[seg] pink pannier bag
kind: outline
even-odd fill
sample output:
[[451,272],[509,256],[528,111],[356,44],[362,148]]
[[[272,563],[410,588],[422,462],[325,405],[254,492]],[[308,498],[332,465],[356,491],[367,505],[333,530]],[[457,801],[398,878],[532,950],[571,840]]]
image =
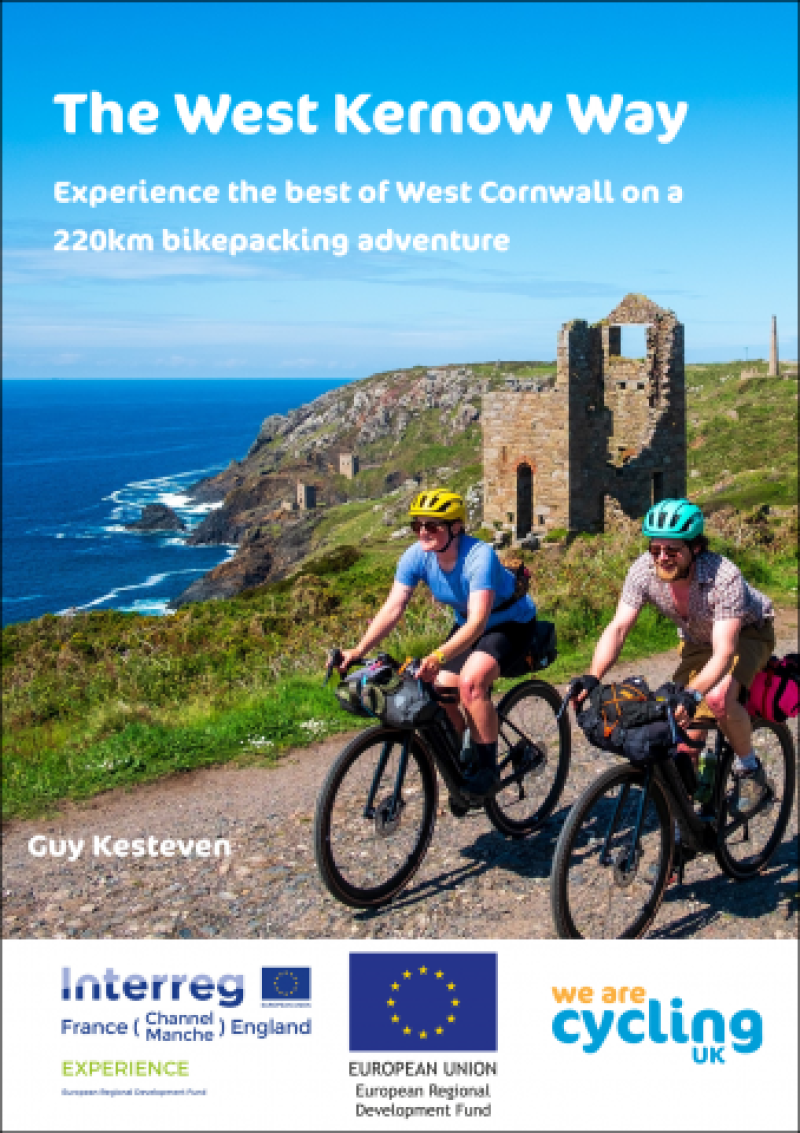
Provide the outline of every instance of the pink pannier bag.
[[796,654],[789,654],[782,658],[771,657],[766,669],[757,674],[750,689],[746,710],[752,715],[757,715],[772,722],[781,723],[800,714],[800,656]]

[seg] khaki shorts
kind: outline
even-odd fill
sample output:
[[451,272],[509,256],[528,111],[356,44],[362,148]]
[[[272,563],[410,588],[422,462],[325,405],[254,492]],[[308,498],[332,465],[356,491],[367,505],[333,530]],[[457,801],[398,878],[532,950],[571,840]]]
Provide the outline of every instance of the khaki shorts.
[[[764,669],[775,648],[774,622],[768,618],[761,627],[748,626],[740,631],[735,655],[728,672],[744,688],[749,689],[756,674]],[[680,645],[680,663],[672,678],[675,683],[685,686],[699,673],[714,653],[711,646],[683,641]],[[695,715],[708,718],[714,716],[703,699]]]

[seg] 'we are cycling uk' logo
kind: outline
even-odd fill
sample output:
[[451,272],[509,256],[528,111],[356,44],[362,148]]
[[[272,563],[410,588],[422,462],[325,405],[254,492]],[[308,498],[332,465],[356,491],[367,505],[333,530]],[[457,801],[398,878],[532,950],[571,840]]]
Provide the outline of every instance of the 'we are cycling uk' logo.
[[[558,1004],[576,1004],[558,1011],[552,1019],[552,1033],[559,1043],[578,1046],[582,1052],[593,1056],[602,1049],[614,1031],[624,1044],[676,1044],[691,1047],[693,1062],[700,1064],[725,1064],[727,1054],[754,1054],[763,1045],[763,1021],[760,1012],[750,1008],[737,1011],[728,1018],[718,1009],[703,1008],[690,1015],[680,997],[672,997],[667,1008],[658,998],[647,997],[645,989],[605,987],[599,993],[590,987],[578,988],[552,988],[554,998]],[[622,1011],[608,1007],[600,1010],[593,1007],[595,997],[605,1004],[625,1003],[626,993],[628,1003]]]

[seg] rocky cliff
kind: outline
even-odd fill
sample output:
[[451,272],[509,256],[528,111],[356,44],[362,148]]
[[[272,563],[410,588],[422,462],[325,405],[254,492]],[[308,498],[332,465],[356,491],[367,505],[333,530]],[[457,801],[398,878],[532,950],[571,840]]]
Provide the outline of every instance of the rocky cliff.
[[148,532],[181,531],[186,529],[186,524],[173,509],[163,504],[149,504],[144,506],[139,519],[124,525],[127,530]]
[[[479,420],[482,394],[491,388],[526,389],[548,380],[552,364],[529,362],[459,365],[382,373],[338,388],[284,415],[267,416],[245,458],[233,461],[222,473],[198,482],[189,490],[195,501],[222,502],[193,532],[187,541],[194,544],[239,544],[236,555],[190,586],[174,603],[229,596],[260,582],[279,579],[308,553],[312,531],[329,509],[352,499],[382,499],[404,484],[413,488],[446,459],[452,473],[462,463],[479,462]],[[353,479],[340,473],[340,455],[358,453],[361,469]],[[316,506],[311,510],[298,510],[298,483],[315,489]],[[388,500],[387,523],[394,522],[397,500]]]

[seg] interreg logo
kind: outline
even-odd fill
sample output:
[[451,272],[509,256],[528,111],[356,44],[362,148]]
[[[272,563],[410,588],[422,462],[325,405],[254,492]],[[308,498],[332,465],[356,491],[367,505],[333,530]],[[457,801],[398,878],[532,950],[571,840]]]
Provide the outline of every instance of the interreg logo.
[[[643,1005],[619,1010],[608,1008],[602,1010],[569,1008],[558,1011],[552,1021],[552,1033],[561,1044],[578,1044],[587,1055],[600,1052],[613,1030],[625,1044],[655,1043],[659,1045],[669,1043],[691,1046],[693,1062],[700,1064],[725,1063],[727,1053],[752,1054],[761,1048],[763,1040],[763,1022],[760,1013],[753,1009],[739,1010],[727,1019],[721,1011],[705,1007],[689,1015],[680,997],[671,998],[668,1009],[658,998],[647,997],[644,988],[604,988],[599,996],[606,1003],[625,1002],[625,992],[629,1002]],[[575,998],[582,1004],[591,1004],[595,994],[592,988],[552,988],[556,1003],[572,1003]]]
[[147,977],[139,974],[120,976],[109,966],[101,976],[88,973],[79,976],[73,981],[71,969],[65,966],[62,970],[61,999],[65,1001],[99,1000],[104,999],[114,1001],[124,998],[134,1001],[148,1000],[164,1002],[192,998],[198,1001],[210,1001],[216,994],[218,1006],[230,1008],[238,1007],[244,999],[244,975],[225,974],[215,979],[202,973],[191,977],[184,974],[160,974]]

